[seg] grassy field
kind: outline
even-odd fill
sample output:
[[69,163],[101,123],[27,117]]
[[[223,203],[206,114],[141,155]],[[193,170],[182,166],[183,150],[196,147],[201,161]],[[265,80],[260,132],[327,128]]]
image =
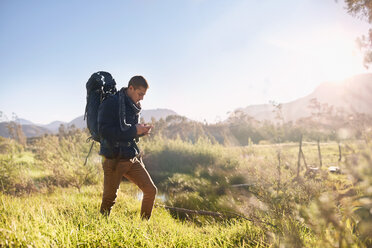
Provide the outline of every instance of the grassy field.
[[123,183],[114,209],[109,219],[100,216],[98,212],[101,198],[101,186],[84,186],[80,193],[75,189],[71,188],[59,189],[50,194],[35,194],[31,196],[17,197],[1,194],[0,213],[0,246],[21,247],[48,247],[52,246],[63,247],[144,247],[262,247],[269,246],[266,237],[261,229],[251,223],[233,220],[222,222],[214,222],[198,225],[192,222],[184,222],[176,220],[164,209],[158,207],[154,209],[153,216],[150,221],[142,221],[139,217],[140,201],[136,199],[137,190],[129,183]]
[[[141,143],[146,164],[163,197],[158,199],[150,221],[142,221],[139,217],[140,203],[139,190],[127,182],[122,182],[118,198],[111,215],[108,219],[101,216],[98,212],[102,195],[102,170],[96,146],[87,164],[83,164],[90,145],[85,142],[87,135],[83,132],[78,132],[65,137],[49,136],[29,146],[22,147],[12,140],[0,139],[0,178],[1,184],[0,201],[0,247],[196,247],[370,247],[372,235],[372,167],[371,146],[359,141],[341,142],[342,157],[339,161],[339,147],[336,142],[321,143],[323,167],[314,173],[306,169],[302,158],[299,173],[297,177],[299,147],[297,143],[252,145],[241,147],[227,147],[212,143],[205,139],[192,143],[178,139],[172,140],[157,138],[145,140]],[[173,211],[169,212],[160,206],[164,204],[191,209],[238,213],[248,218],[217,218],[178,214]],[[319,167],[317,143],[303,142],[303,151],[308,167]],[[339,166],[341,174],[328,173],[328,166]]]

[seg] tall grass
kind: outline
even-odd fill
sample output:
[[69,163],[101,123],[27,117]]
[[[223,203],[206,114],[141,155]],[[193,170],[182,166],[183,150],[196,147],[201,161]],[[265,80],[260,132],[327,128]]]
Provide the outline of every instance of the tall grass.
[[[131,184],[123,183],[115,206],[109,219],[102,218],[98,212],[102,191],[102,170],[96,146],[86,166],[83,165],[90,144],[85,142],[88,134],[78,131],[61,136],[45,136],[32,146],[25,148],[8,139],[0,139],[0,179],[1,183],[0,206],[0,246],[74,246],[96,247],[107,246],[140,247],[365,247],[371,247],[372,205],[372,167],[371,146],[355,141],[342,144],[342,160],[339,161],[338,145],[334,143],[321,143],[323,167],[316,172],[308,174],[303,161],[297,178],[298,144],[252,145],[241,147],[226,147],[202,138],[193,143],[179,139],[171,140],[158,136],[151,139],[144,139],[140,144],[143,151],[145,164],[159,189],[166,195],[166,204],[184,208],[215,211],[233,211],[248,217],[250,221],[192,217],[173,212],[169,213],[160,207],[156,207],[150,222],[140,221],[139,214],[138,190]],[[303,149],[308,166],[317,167],[319,162],[316,143],[303,143]],[[327,169],[331,164],[341,167],[341,174],[330,174]]]
[[0,246],[17,247],[21,246],[44,247],[56,246],[61,247],[75,247],[79,246],[88,247],[208,247],[262,247],[269,246],[263,231],[248,222],[233,221],[207,224],[199,227],[191,222],[182,222],[174,220],[164,209],[155,208],[152,219],[148,222],[140,219],[139,214],[140,203],[133,194],[133,186],[124,184],[119,194],[117,203],[109,219],[101,216],[98,211],[101,197],[101,188],[95,186],[83,187],[80,193],[75,189],[58,189],[52,195],[38,194],[26,197],[13,197],[8,195],[0,194],[1,203],[0,208],[1,215],[0,220]]
[[143,142],[142,147],[145,153],[144,160],[147,167],[155,182],[160,190],[168,195],[167,199],[167,204],[178,207],[219,211],[223,210],[234,211],[236,207],[227,203],[225,197],[232,182],[244,182],[243,177],[239,177],[238,170],[240,163],[238,159],[238,152],[231,149],[227,149],[221,145],[211,143],[208,139],[202,138],[194,143],[183,141],[180,139],[172,140],[164,139],[159,137]]

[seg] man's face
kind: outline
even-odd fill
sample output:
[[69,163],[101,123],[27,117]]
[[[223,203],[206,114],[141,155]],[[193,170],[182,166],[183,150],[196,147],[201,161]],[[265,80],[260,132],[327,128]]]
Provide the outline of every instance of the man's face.
[[147,89],[143,88],[145,87],[140,87],[136,89],[132,86],[132,85],[128,87],[127,93],[129,97],[130,97],[133,102],[137,104],[139,101],[143,100],[144,97],[146,93]]

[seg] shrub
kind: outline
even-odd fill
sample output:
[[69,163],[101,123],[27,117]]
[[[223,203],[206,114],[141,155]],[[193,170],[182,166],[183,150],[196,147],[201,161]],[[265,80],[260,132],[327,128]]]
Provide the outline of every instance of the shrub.
[[[237,173],[237,169],[240,165],[238,158],[240,152],[217,144],[213,144],[207,139],[200,139],[195,143],[187,142],[179,139],[173,140],[169,140],[158,137],[151,140],[147,140],[141,144],[145,152],[145,156],[144,160],[148,169],[159,189],[168,196],[167,204],[175,206],[193,209],[216,210],[226,209],[227,204],[223,204],[222,197],[228,193],[231,182],[242,182],[243,180]],[[232,207],[227,209],[234,210]]]
[[19,159],[20,153],[10,153],[8,154],[0,154],[0,190],[4,193],[8,194],[19,195],[25,193],[29,193],[35,190],[35,187],[33,182],[29,175],[26,172],[28,168],[23,161]]
[[75,133],[63,136],[47,136],[38,141],[36,145],[38,148],[37,153],[37,157],[41,162],[42,166],[46,169],[52,171],[53,178],[49,181],[58,186],[72,186],[80,190],[83,185],[96,184],[99,180],[101,171],[99,166],[100,164],[96,149],[92,151],[92,153],[86,165],[83,165],[91,144],[86,143],[88,136],[86,133],[76,129]]

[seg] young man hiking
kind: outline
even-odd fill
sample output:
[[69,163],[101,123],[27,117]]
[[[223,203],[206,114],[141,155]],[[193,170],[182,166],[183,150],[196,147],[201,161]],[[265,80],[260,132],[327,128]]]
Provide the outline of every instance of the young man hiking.
[[143,191],[143,198],[141,208],[141,217],[145,219],[149,219],[151,214],[157,189],[146,169],[142,161],[137,143],[140,137],[148,134],[153,126],[143,124],[139,124],[139,114],[141,110],[140,102],[144,97],[149,86],[146,80],[141,76],[135,76],[129,80],[128,88],[123,88],[115,94],[109,97],[102,102],[98,111],[98,128],[101,139],[100,155],[103,155],[104,187],[100,212],[104,215],[108,216],[115,201],[122,177],[124,176],[138,186]]

